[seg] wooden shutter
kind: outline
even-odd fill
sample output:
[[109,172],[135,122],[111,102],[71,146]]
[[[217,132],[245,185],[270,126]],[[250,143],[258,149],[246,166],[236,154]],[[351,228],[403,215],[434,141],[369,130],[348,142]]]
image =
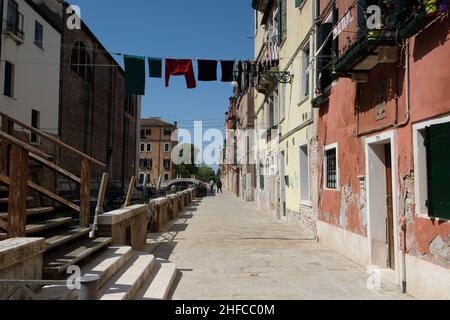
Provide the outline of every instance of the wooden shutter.
[[428,178],[428,212],[431,217],[450,219],[450,190],[449,186],[450,178],[450,168],[448,164],[448,160],[450,157],[450,123],[445,123],[443,124],[435,125],[431,126],[426,129],[427,164]]

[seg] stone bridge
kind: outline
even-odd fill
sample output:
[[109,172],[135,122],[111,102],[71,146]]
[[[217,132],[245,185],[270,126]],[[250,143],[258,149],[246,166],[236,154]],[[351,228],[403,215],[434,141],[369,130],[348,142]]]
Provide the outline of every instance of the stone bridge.
[[187,184],[192,184],[197,185],[202,183],[203,182],[195,178],[178,178],[176,179],[167,181],[163,181],[161,184],[161,188],[163,188],[167,189],[173,186],[174,185],[186,183]]

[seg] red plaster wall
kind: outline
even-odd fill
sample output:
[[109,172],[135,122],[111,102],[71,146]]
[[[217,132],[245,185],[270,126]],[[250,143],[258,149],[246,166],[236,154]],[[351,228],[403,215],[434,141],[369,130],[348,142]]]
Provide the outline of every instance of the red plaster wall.
[[[397,123],[402,123],[406,116],[406,87],[404,67],[398,68],[393,64],[378,65],[370,74],[369,83],[360,85],[361,93],[358,101],[356,84],[348,79],[342,78],[332,87],[329,102],[320,107],[317,123],[319,150],[332,143],[338,143],[339,147],[340,191],[324,190],[323,152],[319,152],[319,183],[321,187],[319,195],[319,220],[347,229],[352,232],[366,236],[368,227],[362,224],[360,212],[361,196],[358,176],[365,176],[365,158],[363,140],[366,136],[357,138],[358,116],[360,132],[393,124],[397,117]],[[411,94],[411,118],[407,125],[396,130],[396,139],[399,195],[403,195],[404,187],[403,178],[408,176],[409,182],[406,186],[409,196],[414,197],[413,171],[414,171],[412,125],[417,122],[450,113],[450,24],[448,18],[434,24],[411,40],[410,74]],[[439,235],[450,246],[450,222],[438,222],[425,218],[414,217],[411,221],[408,221],[407,242],[409,253],[419,256],[430,254],[429,245]],[[386,120],[375,121],[375,97],[377,78],[384,76],[388,84],[388,98],[386,108]],[[340,226],[339,218],[341,207],[342,188],[346,185],[351,185],[352,196],[346,210],[346,226]],[[347,11],[341,6],[339,9],[340,17]],[[407,209],[414,215],[414,205],[409,205]],[[399,205],[399,216],[403,215],[403,207]],[[359,100],[360,112],[355,111]],[[398,92],[398,104],[395,100]],[[404,199],[397,199],[400,204]],[[327,1],[320,1],[321,5]],[[372,135],[383,131],[379,130]]]

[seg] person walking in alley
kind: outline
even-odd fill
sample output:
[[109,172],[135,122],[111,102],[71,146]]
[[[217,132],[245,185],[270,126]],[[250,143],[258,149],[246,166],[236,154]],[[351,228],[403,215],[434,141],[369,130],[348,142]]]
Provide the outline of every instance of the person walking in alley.
[[217,192],[223,194],[222,189],[223,184],[222,183],[220,179],[219,179],[217,183]]
[[210,190],[211,196],[214,196],[214,189],[215,183],[212,179],[210,182]]

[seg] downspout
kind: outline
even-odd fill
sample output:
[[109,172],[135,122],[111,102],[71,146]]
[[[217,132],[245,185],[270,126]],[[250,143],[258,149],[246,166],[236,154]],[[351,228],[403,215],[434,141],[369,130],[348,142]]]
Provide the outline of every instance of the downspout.
[[408,124],[410,120],[411,102],[410,78],[410,62],[409,60],[410,56],[410,52],[409,39],[406,39],[404,44],[405,50],[405,70],[406,92],[406,113],[404,121],[401,123],[396,125],[395,128],[403,127],[404,126]]
[[[402,282],[402,293],[407,294],[406,261],[407,245],[406,241],[407,233],[406,203],[407,191],[405,187],[404,194],[404,203],[402,216],[400,222],[402,233]],[[410,51],[409,42],[409,38],[405,42],[405,70],[406,92],[406,111],[405,120],[401,123],[394,127],[396,128],[405,126],[409,123],[410,119],[411,103],[410,76],[409,49]]]

